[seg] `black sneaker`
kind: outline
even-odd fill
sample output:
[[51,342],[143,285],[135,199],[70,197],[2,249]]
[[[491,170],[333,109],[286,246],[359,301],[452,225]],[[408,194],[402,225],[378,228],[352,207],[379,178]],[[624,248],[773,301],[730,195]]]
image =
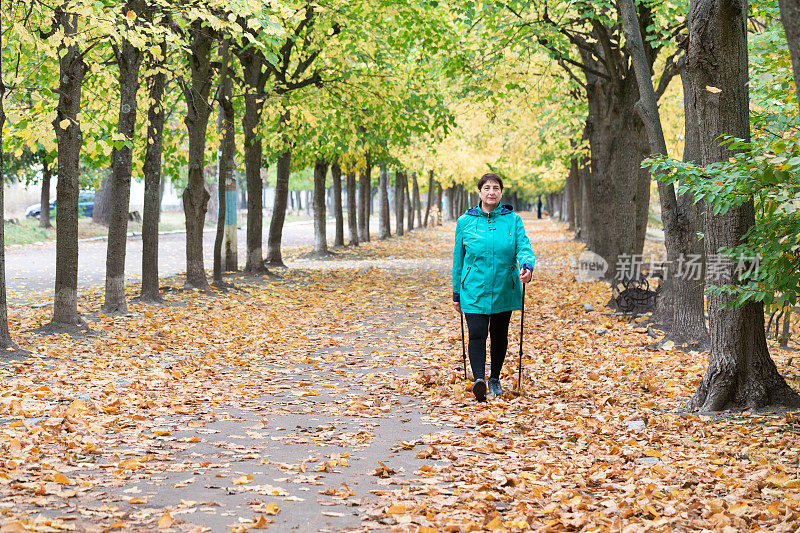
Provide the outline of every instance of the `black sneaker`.
[[500,380],[497,378],[489,378],[488,383],[489,392],[495,395],[502,395],[503,391],[501,387]]
[[486,383],[484,379],[479,378],[475,382],[472,388],[474,394],[477,401],[482,402],[486,400]]

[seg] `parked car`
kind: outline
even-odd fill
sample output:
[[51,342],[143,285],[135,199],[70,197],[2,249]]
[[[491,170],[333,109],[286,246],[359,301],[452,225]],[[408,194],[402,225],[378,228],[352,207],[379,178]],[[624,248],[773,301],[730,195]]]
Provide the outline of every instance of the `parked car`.
[[[79,191],[79,216],[91,217],[93,214],[95,195],[95,191]],[[26,218],[38,218],[41,213],[41,204],[37,203],[28,207],[25,213]],[[56,199],[50,201],[50,209],[51,215],[55,214],[56,204]]]

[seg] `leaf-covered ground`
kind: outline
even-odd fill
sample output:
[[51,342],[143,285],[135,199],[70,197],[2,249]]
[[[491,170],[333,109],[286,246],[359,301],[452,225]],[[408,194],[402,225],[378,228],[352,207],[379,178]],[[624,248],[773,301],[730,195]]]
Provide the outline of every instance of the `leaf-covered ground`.
[[[243,531],[250,529],[448,531],[492,530],[585,531],[755,530],[796,531],[800,525],[800,465],[797,414],[702,417],[677,413],[697,385],[705,365],[705,354],[649,350],[652,340],[638,323],[606,314],[607,285],[575,283],[569,260],[581,250],[557,224],[525,218],[537,257],[537,269],[526,299],[523,392],[515,394],[520,313],[515,313],[503,384],[508,394],[476,404],[463,377],[459,320],[449,301],[452,224],[340,252],[330,261],[299,260],[307,250],[289,251],[294,267],[279,278],[235,278],[237,289],[219,295],[169,290],[165,307],[132,304],[128,317],[99,317],[99,294],[89,293],[80,301],[97,336],[75,339],[23,333],[47,319],[51,310],[17,306],[9,312],[17,341],[36,355],[28,361],[6,363],[0,370],[0,525],[2,531],[108,530]],[[781,371],[800,390],[800,378],[790,352],[772,351]],[[582,304],[591,303],[597,311],[586,313]]]

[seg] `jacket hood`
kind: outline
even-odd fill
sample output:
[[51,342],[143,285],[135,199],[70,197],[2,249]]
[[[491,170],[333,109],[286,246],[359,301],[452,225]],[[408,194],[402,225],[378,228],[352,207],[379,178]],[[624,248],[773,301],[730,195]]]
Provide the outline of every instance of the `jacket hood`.
[[[499,215],[505,215],[513,212],[513,206],[508,204],[504,204],[500,205],[492,211],[492,214]],[[480,202],[478,205],[471,208],[467,211],[467,215],[476,216],[488,216],[481,208]]]

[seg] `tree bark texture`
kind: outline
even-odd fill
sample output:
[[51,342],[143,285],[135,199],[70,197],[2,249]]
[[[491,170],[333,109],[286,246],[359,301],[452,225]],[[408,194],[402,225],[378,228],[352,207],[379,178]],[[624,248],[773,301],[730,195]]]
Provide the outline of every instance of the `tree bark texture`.
[[221,283],[223,274],[225,258],[224,257],[223,243],[225,231],[227,199],[226,192],[235,182],[234,170],[235,166],[235,116],[232,98],[233,82],[230,71],[230,41],[226,38],[221,45],[221,56],[218,125],[220,144],[218,159],[218,201],[217,224],[214,247],[213,278],[216,283]]
[[335,247],[340,247],[344,246],[344,226],[342,200],[342,171],[337,159],[331,164],[332,187],[332,191],[333,198],[332,207],[335,219],[335,235],[333,245]]
[[[78,46],[73,40],[68,46],[62,45],[59,50],[59,96],[54,124],[58,146],[57,221],[56,236],[56,270],[53,324],[72,326],[85,324],[77,312],[78,252],[79,161],[82,144],[82,133],[78,117],[80,110],[82,83],[89,69]],[[56,10],[57,23],[68,37],[74,37],[78,30],[78,16]]]
[[359,240],[362,242],[370,242],[369,227],[369,221],[371,206],[371,156],[368,151],[365,157],[365,167],[359,176],[359,204],[358,208],[359,216]]
[[42,168],[42,179],[40,197],[40,213],[38,226],[42,228],[52,228],[50,208],[50,195],[52,172],[48,155],[42,150],[41,162]]
[[205,272],[203,254],[203,231],[207,207],[210,196],[205,187],[204,172],[207,127],[212,106],[209,101],[213,75],[211,60],[211,50],[217,33],[197,19],[190,25],[190,48],[186,58],[190,67],[191,77],[190,83],[184,83],[183,90],[187,108],[187,114],[184,120],[187,127],[189,148],[188,161],[188,184],[182,195],[186,226],[186,281],[188,285],[198,288],[209,288]]
[[[688,68],[694,90],[700,137],[700,163],[705,165],[728,160],[732,152],[720,144],[719,136],[728,135],[750,141],[748,78],[747,15],[749,6],[746,0],[696,0],[690,11],[689,23]],[[789,388],[770,357],[766,341],[763,303],[751,302],[731,309],[732,296],[708,294],[708,303],[711,349],[709,366],[696,393],[687,405],[689,409],[707,412],[731,409],[758,409],[770,406],[800,406],[800,396]],[[755,221],[754,204],[751,200],[740,207],[732,209],[725,214],[714,215],[712,206],[707,206],[705,216],[705,251],[709,258],[721,249],[737,245]],[[736,283],[734,264],[722,264],[713,277],[709,268],[708,282],[715,284]],[[720,89],[711,92],[708,87]]]
[[[589,219],[583,219],[591,228],[586,237],[588,249],[598,254],[608,262],[607,279],[615,279],[618,258],[622,255],[630,256],[640,253],[643,248],[649,204],[650,173],[640,168],[641,162],[648,153],[646,137],[642,123],[634,111],[634,106],[639,98],[638,86],[632,76],[622,79],[617,84],[589,75],[588,107],[589,111],[589,141],[591,149],[590,171],[584,175],[585,190]],[[548,204],[548,211],[554,208]]]
[[389,201],[388,196],[388,187],[389,175],[385,165],[381,165],[379,176],[379,239],[383,240],[391,237]]
[[[101,178],[100,187],[95,191],[94,204],[92,218],[92,223],[108,226],[110,219],[112,207],[112,178],[109,174]],[[55,211],[58,213],[58,206]]]
[[347,201],[348,218],[349,242],[351,246],[359,246],[359,240],[357,218],[357,213],[358,209],[357,204],[356,175],[354,171],[350,170],[346,175]]
[[246,90],[244,97],[245,112],[242,118],[247,199],[246,261],[245,271],[252,274],[266,272],[263,255],[263,225],[262,180],[261,176],[263,145],[261,136],[258,131],[262,115],[264,103],[263,95],[268,77],[265,58],[257,48],[252,46],[239,53]]
[[326,223],[326,204],[325,200],[326,188],[325,184],[328,170],[328,163],[324,158],[318,157],[315,162],[314,171],[314,180],[313,201],[314,211],[313,215],[314,225],[314,251],[316,255],[323,256],[329,253],[327,244]]
[[[651,317],[650,321],[666,331],[665,340],[670,340],[679,346],[685,343],[695,349],[708,347],[710,340],[705,317],[705,266],[703,244],[697,233],[703,231],[703,218],[706,205],[702,202],[695,203],[693,196],[689,191],[677,197],[678,222],[673,232],[665,236],[676,251],[677,255],[682,258],[680,272],[676,264],[670,264],[667,274],[664,279],[664,287]],[[695,104],[694,88],[683,61],[680,71],[684,94],[685,124],[685,140],[683,158],[684,162],[699,162],[701,158],[698,120]],[[691,260],[697,265],[689,267],[687,260]]]
[[[155,71],[146,79],[149,90],[149,100],[147,141],[143,169],[145,186],[142,227],[142,277],[141,300],[160,304],[163,300],[160,293],[158,269],[159,225],[163,184],[162,175],[163,136],[165,120],[163,101],[166,84],[166,73],[162,59],[149,67]],[[161,42],[161,59],[166,57],[166,42]]]
[[282,232],[285,220],[286,211],[289,188],[289,182],[291,166],[291,151],[287,149],[278,159],[276,171],[276,183],[275,196],[271,221],[269,229],[268,240],[267,263],[272,266],[281,267],[283,266],[281,245],[282,241]]
[[394,196],[395,202],[396,232],[398,236],[404,235],[404,216],[405,210],[404,205],[405,199],[405,195],[404,191],[405,187],[405,173],[401,171],[395,171],[395,192]]
[[[115,56],[119,71],[120,101],[117,130],[126,140],[128,144],[112,149],[111,204],[107,245],[106,272],[104,302],[101,309],[107,314],[127,314],[127,306],[124,287],[128,218],[132,173],[134,132],[137,115],[137,96],[139,88],[139,71],[144,54],[124,37],[121,44],[114,47]],[[140,13],[144,10],[143,2],[132,0],[127,3],[126,10]]]
[[800,0],[778,0],[781,16],[781,20],[785,30],[792,64],[798,103],[798,107],[800,110]]
[[427,196],[426,202],[426,206],[424,218],[424,226],[429,227],[431,209],[435,198],[435,191],[434,174],[433,170],[429,170],[429,174]]

